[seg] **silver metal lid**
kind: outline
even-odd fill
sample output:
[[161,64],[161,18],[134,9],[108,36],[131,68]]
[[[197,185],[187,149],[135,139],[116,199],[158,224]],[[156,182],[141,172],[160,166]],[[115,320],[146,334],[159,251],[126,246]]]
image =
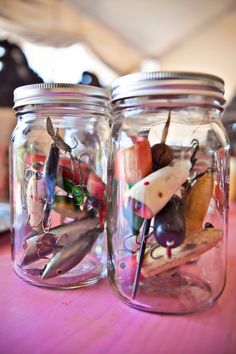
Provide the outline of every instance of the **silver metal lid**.
[[165,96],[188,95],[208,96],[218,100],[220,104],[225,104],[224,95],[224,81],[220,78],[210,74],[190,72],[171,72],[165,71],[163,72],[141,72],[128,75],[119,78],[112,84],[112,102],[121,99],[142,96]]
[[91,99],[91,104],[101,104],[105,101],[109,101],[110,97],[110,93],[109,90],[97,87],[86,85],[73,84],[55,83],[48,83],[44,84],[35,84],[23,86],[19,87],[14,90],[14,108],[26,105],[35,104],[56,103],[61,104],[70,103],[74,103],[78,102],[78,99]]

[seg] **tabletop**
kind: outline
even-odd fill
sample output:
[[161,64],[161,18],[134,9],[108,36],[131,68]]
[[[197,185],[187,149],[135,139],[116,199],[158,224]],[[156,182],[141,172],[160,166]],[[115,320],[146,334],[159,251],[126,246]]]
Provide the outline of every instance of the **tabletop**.
[[151,314],[136,310],[124,304],[115,296],[106,279],[95,285],[85,288],[73,290],[51,290],[34,287],[26,283],[17,277],[12,269],[10,258],[10,233],[0,235],[0,354],[101,354],[134,354],[138,353],[157,354],[206,354],[236,354],[236,240],[234,232],[236,228],[236,205],[231,205],[229,223],[228,268],[228,276],[227,283],[224,293],[214,305],[206,310],[194,314],[178,316]]

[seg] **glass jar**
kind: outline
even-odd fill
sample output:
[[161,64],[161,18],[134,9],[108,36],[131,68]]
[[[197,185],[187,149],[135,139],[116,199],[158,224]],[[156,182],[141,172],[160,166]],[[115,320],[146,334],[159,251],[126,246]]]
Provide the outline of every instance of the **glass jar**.
[[84,85],[62,84],[36,84],[17,88],[14,92],[15,109],[18,122],[13,134],[10,154],[11,170],[10,176],[11,184],[12,252],[13,267],[18,276],[31,284],[51,288],[74,288],[92,284],[105,276],[106,272],[106,261],[104,223],[106,207],[107,145],[109,133],[109,92],[105,89]]
[[128,305],[145,311],[174,314],[190,313],[204,308],[213,303],[220,295],[224,289],[226,277],[226,255],[229,171],[228,163],[229,147],[228,139],[220,118],[224,101],[224,83],[220,78],[206,74],[182,72],[152,72],[127,75],[116,80],[112,88],[113,121],[109,151],[110,155],[108,166],[108,207],[107,223],[108,245],[108,275],[110,283],[118,296]]

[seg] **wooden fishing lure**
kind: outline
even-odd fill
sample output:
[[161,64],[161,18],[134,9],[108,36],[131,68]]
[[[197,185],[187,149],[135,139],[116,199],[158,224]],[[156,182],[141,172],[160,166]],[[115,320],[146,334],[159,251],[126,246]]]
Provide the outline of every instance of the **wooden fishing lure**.
[[152,172],[152,161],[151,148],[149,142],[146,138],[140,137],[132,137],[133,146],[117,152],[115,156],[115,165],[114,169],[115,179],[119,181],[122,180],[128,183],[135,183],[141,179],[148,175]]
[[198,257],[218,244],[223,238],[223,233],[221,229],[212,228],[208,228],[196,232],[190,236],[179,247],[172,249],[172,258],[167,258],[166,255],[165,249],[161,247],[156,248],[152,254],[150,254],[150,250],[147,251],[144,257],[141,271],[143,276],[147,278],[157,275],[168,270],[185,264],[190,261]]
[[131,207],[134,213],[146,219],[150,219],[158,213],[167,203],[175,193],[186,180],[189,174],[189,171],[192,165],[190,160],[185,159],[181,159],[176,162],[173,166],[167,166],[161,169],[154,172],[135,184],[127,193],[126,196],[128,199],[128,203]]
[[190,190],[188,194],[184,203],[184,216],[186,227],[186,234],[187,236],[201,229],[213,194],[214,184],[214,177],[211,171],[206,171],[204,174],[197,178],[196,182]]

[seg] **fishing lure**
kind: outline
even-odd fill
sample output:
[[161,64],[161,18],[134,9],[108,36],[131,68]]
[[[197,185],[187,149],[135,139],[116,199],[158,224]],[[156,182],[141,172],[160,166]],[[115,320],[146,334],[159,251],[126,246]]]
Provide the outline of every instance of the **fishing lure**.
[[50,146],[49,153],[44,164],[40,162],[32,164],[34,166],[39,165],[41,168],[43,164],[44,165],[43,172],[36,171],[31,177],[28,183],[26,193],[26,199],[29,222],[32,228],[36,231],[46,230],[47,226],[50,228],[49,224],[49,220],[50,212],[53,206],[54,202],[55,188],[58,164],[59,160],[59,148],[69,150],[66,144],[60,136],[58,131],[55,133],[51,120],[48,116],[46,126],[48,134],[52,137],[54,142]]
[[[163,130],[161,144],[157,144],[151,149],[152,159],[152,164],[155,171],[158,167],[163,167],[169,164],[173,159],[174,155],[172,149],[165,144],[168,133],[169,125],[170,124],[171,112],[169,112],[167,121]],[[143,259],[145,253],[146,247],[146,235],[148,234],[151,222],[151,218],[145,215],[145,219],[142,231],[139,258],[134,280],[134,283],[132,293],[132,298],[135,298],[138,286]],[[166,161],[166,156],[163,157],[163,153],[162,150],[164,146],[166,150],[169,150],[169,154],[172,152],[171,161]],[[132,210],[138,219],[144,220],[143,219],[144,215],[141,215],[133,210]],[[150,183],[148,181],[143,183],[146,186]]]
[[201,229],[211,200],[213,194],[214,184],[214,177],[211,171],[207,171],[196,179],[195,183],[188,193],[184,203],[184,216],[186,227],[186,234],[187,236]]
[[146,138],[142,137],[131,137],[133,142],[133,146],[117,152],[115,159],[115,163],[114,172],[116,181],[122,180],[128,183],[135,183],[141,179],[148,175],[152,172],[152,161],[151,148],[149,142]]
[[44,177],[46,186],[47,194],[46,202],[44,210],[43,221],[43,226],[44,230],[47,227],[49,218],[50,212],[54,204],[55,192],[56,181],[58,164],[59,158],[59,148],[55,145],[57,144],[52,143],[50,147],[49,154],[45,163],[44,172]]
[[28,217],[28,221],[33,230],[40,231],[44,228],[42,223],[44,211],[47,195],[47,190],[46,186],[45,181],[41,172],[33,168],[31,170],[32,174],[28,182],[26,190],[26,201]]
[[146,219],[150,219],[158,213],[166,204],[187,179],[191,170],[196,162],[196,156],[199,146],[197,141],[193,140],[192,145],[193,152],[189,158],[182,158],[176,161],[173,165],[164,167],[154,172],[135,184],[126,194],[128,202],[134,213]]
[[43,258],[44,258],[54,251],[56,247],[57,235],[54,233],[44,233],[42,234],[33,236],[26,240],[24,245],[25,251],[24,256],[21,262],[20,267],[24,267]]
[[77,220],[81,220],[87,217],[88,215],[88,211],[86,210],[82,210],[77,206],[75,204],[73,200],[73,199],[68,196],[56,195],[55,198],[54,202],[53,209],[54,210],[62,216],[64,217],[68,217]]
[[[150,223],[153,216],[154,216],[165,206],[175,193],[186,180],[192,167],[196,162],[196,153],[199,147],[198,141],[193,140],[192,145],[193,150],[190,159],[181,159],[176,162],[174,166],[168,166],[156,171],[134,185],[127,194],[128,194],[128,203],[135,214],[146,219],[143,228],[140,250],[140,254],[135,277],[132,295],[133,299],[136,295],[140,271],[142,267],[146,246],[146,238],[149,231]],[[171,250],[178,242],[174,239],[174,235],[166,237],[164,229],[160,230],[156,227],[156,236],[167,249],[168,256],[171,257]],[[180,231],[179,236],[179,242],[182,242],[185,235],[184,224],[183,225],[183,230]],[[164,141],[166,138],[165,134]]]
[[97,239],[101,229],[95,227],[95,222],[91,223],[90,221],[90,225],[82,233],[82,229],[77,228],[77,234],[76,238],[72,241],[67,242],[65,246],[51,258],[46,267],[42,275],[42,279],[48,279],[65,273],[73,268],[83,260],[85,256],[89,253]]
[[84,210],[86,208],[90,209],[89,208],[88,191],[83,188],[79,185],[78,186],[72,181],[68,179],[64,179],[63,182],[65,191],[69,193],[69,195],[73,198],[75,206],[79,206],[80,210]]
[[31,237],[26,240],[24,245],[25,251],[24,256],[21,262],[21,266],[25,266],[29,264],[37,261],[41,258],[43,258],[51,253],[55,253],[64,246],[65,246],[68,241],[72,242],[75,239],[81,234],[97,226],[97,220],[92,216],[94,215],[90,215],[82,221],[78,221],[66,224],[50,229],[50,232],[46,233],[42,233]]
[[183,243],[185,236],[185,228],[184,211],[183,202],[178,195],[174,195],[164,207],[155,215],[154,222],[154,228],[153,232],[158,244],[167,249],[167,256],[171,259],[171,250],[179,246]]
[[151,249],[145,253],[141,272],[144,277],[147,278],[155,276],[170,269],[178,267],[187,263],[192,260],[198,258],[202,254],[206,252],[218,244],[223,238],[223,233],[221,229],[211,228],[207,228],[198,231],[186,238],[184,242],[178,247],[173,249],[171,258],[166,257],[165,249],[161,247],[156,247],[153,253]]
[[[222,230],[214,228],[212,225],[211,228],[207,228],[199,231],[194,234],[192,234],[190,238],[186,238],[184,242],[178,247],[173,250],[173,254],[171,258],[166,258],[165,248],[156,246],[154,247],[148,247],[145,253],[141,270],[139,277],[140,280],[144,280],[151,277],[169,273],[173,275],[176,271],[176,268],[194,260],[204,253],[216,246],[223,238],[223,234]],[[117,275],[122,285],[128,286],[134,282],[135,272],[136,271],[139,261],[140,256],[138,252],[136,255],[127,255],[118,259],[116,263]]]
[[[168,165],[173,159],[174,155],[172,149],[165,144],[168,133],[170,122],[171,112],[169,112],[167,121],[163,130],[162,135],[161,144],[157,144],[151,148],[151,156],[152,164],[154,171],[161,167]],[[132,298],[134,299],[136,295],[141,270],[144,256],[146,248],[146,236],[149,231],[152,216],[146,215],[146,211],[142,216],[142,213],[137,212],[140,206],[140,201],[138,202],[133,200],[135,204],[135,208],[131,208],[132,212],[136,217],[137,221],[140,221],[141,226],[144,217],[145,219],[143,227],[141,238],[140,251],[138,263],[136,270],[132,294]],[[163,155],[163,146],[170,156],[167,156],[168,154]],[[150,182],[148,181],[144,181],[144,186],[148,186]],[[130,203],[132,204],[132,198]],[[130,189],[135,188],[134,186]],[[152,168],[151,171],[152,173]],[[147,207],[146,210],[147,212]]]
[[158,213],[167,203],[175,193],[181,186],[186,180],[188,176],[192,165],[190,160],[185,159],[181,159],[172,166],[167,166],[161,169],[156,171],[148,176],[137,183],[127,192],[128,202],[134,213],[146,219],[150,219]]

